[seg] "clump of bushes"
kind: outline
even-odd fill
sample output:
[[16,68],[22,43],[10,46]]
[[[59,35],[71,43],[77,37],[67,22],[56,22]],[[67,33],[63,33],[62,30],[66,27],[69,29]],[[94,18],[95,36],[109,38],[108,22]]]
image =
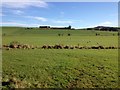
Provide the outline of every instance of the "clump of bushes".
[[21,80],[17,78],[15,77],[17,76],[12,76],[8,78],[7,76],[7,78],[3,78],[2,84],[2,88],[8,89],[13,88],[25,88],[29,87],[30,89],[31,86],[32,85],[24,80]]
[[68,32],[68,36],[71,36],[70,32],[69,34]]
[[63,34],[58,34],[58,36],[63,36]]
[[96,32],[96,36],[99,36],[101,34],[97,33]]
[[10,43],[9,47],[12,48],[17,48],[18,45],[21,45],[21,43],[17,41],[14,41],[10,42]]
[[79,44],[74,46],[64,45],[57,44],[55,45],[47,45],[39,46],[35,46],[27,44],[21,44],[20,42],[16,41],[12,41],[12,43],[11,41],[9,45],[3,45],[2,48],[4,49],[5,47],[6,50],[15,49],[118,49],[119,47],[112,46],[108,46],[108,47],[100,45],[94,46],[80,46]]
[[21,42],[16,41],[12,41],[12,43],[11,41],[9,45],[3,45],[3,48],[6,48],[6,50],[14,49],[18,48],[16,49],[31,49],[29,48],[33,49],[38,48],[40,47],[33,47],[33,45],[23,44],[19,43]]

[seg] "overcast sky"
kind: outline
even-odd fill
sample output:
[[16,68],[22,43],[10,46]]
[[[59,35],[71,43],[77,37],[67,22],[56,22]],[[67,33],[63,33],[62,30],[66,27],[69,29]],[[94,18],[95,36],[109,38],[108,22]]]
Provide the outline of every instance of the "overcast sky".
[[[66,26],[70,25],[75,28],[93,27],[96,26],[100,25],[105,26],[117,26],[118,24],[118,3],[116,2],[73,2],[49,2],[39,1],[34,0],[34,2],[6,2],[2,3],[2,10],[0,13],[0,17],[2,17],[2,22],[0,22],[1,25],[6,26],[33,26],[37,27],[41,25],[60,26]],[[30,1],[28,0],[23,0],[26,1]]]

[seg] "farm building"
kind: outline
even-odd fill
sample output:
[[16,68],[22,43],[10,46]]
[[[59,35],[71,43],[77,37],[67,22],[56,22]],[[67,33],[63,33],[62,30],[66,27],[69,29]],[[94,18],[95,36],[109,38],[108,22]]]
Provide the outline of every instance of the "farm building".
[[68,27],[56,27],[44,26],[39,26],[40,29],[71,29],[71,28],[70,24]]
[[39,26],[39,28],[44,29],[50,29],[50,26]]

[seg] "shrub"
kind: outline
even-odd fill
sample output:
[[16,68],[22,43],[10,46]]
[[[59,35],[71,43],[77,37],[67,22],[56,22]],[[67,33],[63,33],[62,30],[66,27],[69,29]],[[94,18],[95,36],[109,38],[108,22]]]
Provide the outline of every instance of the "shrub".
[[12,48],[17,48],[18,45],[20,45],[20,42],[16,41],[12,41],[12,43],[11,41],[9,47]]
[[59,37],[61,34],[58,34]]
[[69,36],[71,36],[70,32],[68,35]]

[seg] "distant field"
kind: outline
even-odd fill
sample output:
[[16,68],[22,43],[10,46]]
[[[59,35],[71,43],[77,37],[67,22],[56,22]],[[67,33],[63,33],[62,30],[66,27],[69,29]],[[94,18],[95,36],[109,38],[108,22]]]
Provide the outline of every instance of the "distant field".
[[[47,45],[57,44],[74,45],[79,45],[77,44],[83,45],[87,45],[85,46],[92,45],[102,45],[106,46],[109,45],[114,46],[118,46],[118,39],[117,32],[112,32],[100,31],[102,32],[98,31],[92,31],[78,30],[74,31],[76,30],[37,30],[39,29],[26,30],[23,28],[3,28],[3,32],[2,33],[6,35],[4,36],[3,37],[3,44],[7,44],[14,40],[24,43],[26,43],[34,45],[40,45],[49,44]],[[100,35],[101,36],[96,36],[96,33],[99,33]],[[63,36],[58,36],[58,34],[63,34]],[[70,35],[72,36],[68,36],[68,33],[72,34]],[[114,33],[114,37],[113,35]]]
[[[4,88],[8,87],[18,87],[23,88],[27,87],[42,88],[70,88],[74,87],[81,88],[117,88],[118,86],[118,49],[100,50],[88,50],[82,49],[84,50],[76,49],[72,50],[68,49],[69,50],[59,49],[54,49],[48,50],[40,49],[20,50],[17,49],[13,50],[4,50],[2,51],[3,63],[3,78]],[[19,41],[19,42],[37,46],[41,46],[45,44],[48,45],[62,44],[65,45],[73,45],[90,46],[94,45],[113,46],[118,46],[118,39],[117,32],[96,31],[76,30],[42,30],[36,29],[26,30],[23,28],[13,27],[15,28],[5,27],[2,30],[2,44],[8,44],[12,41]],[[96,37],[96,33],[98,33],[101,35],[97,36]],[[58,34],[63,34],[63,36],[58,36]],[[72,34],[69,37],[68,34]]]

